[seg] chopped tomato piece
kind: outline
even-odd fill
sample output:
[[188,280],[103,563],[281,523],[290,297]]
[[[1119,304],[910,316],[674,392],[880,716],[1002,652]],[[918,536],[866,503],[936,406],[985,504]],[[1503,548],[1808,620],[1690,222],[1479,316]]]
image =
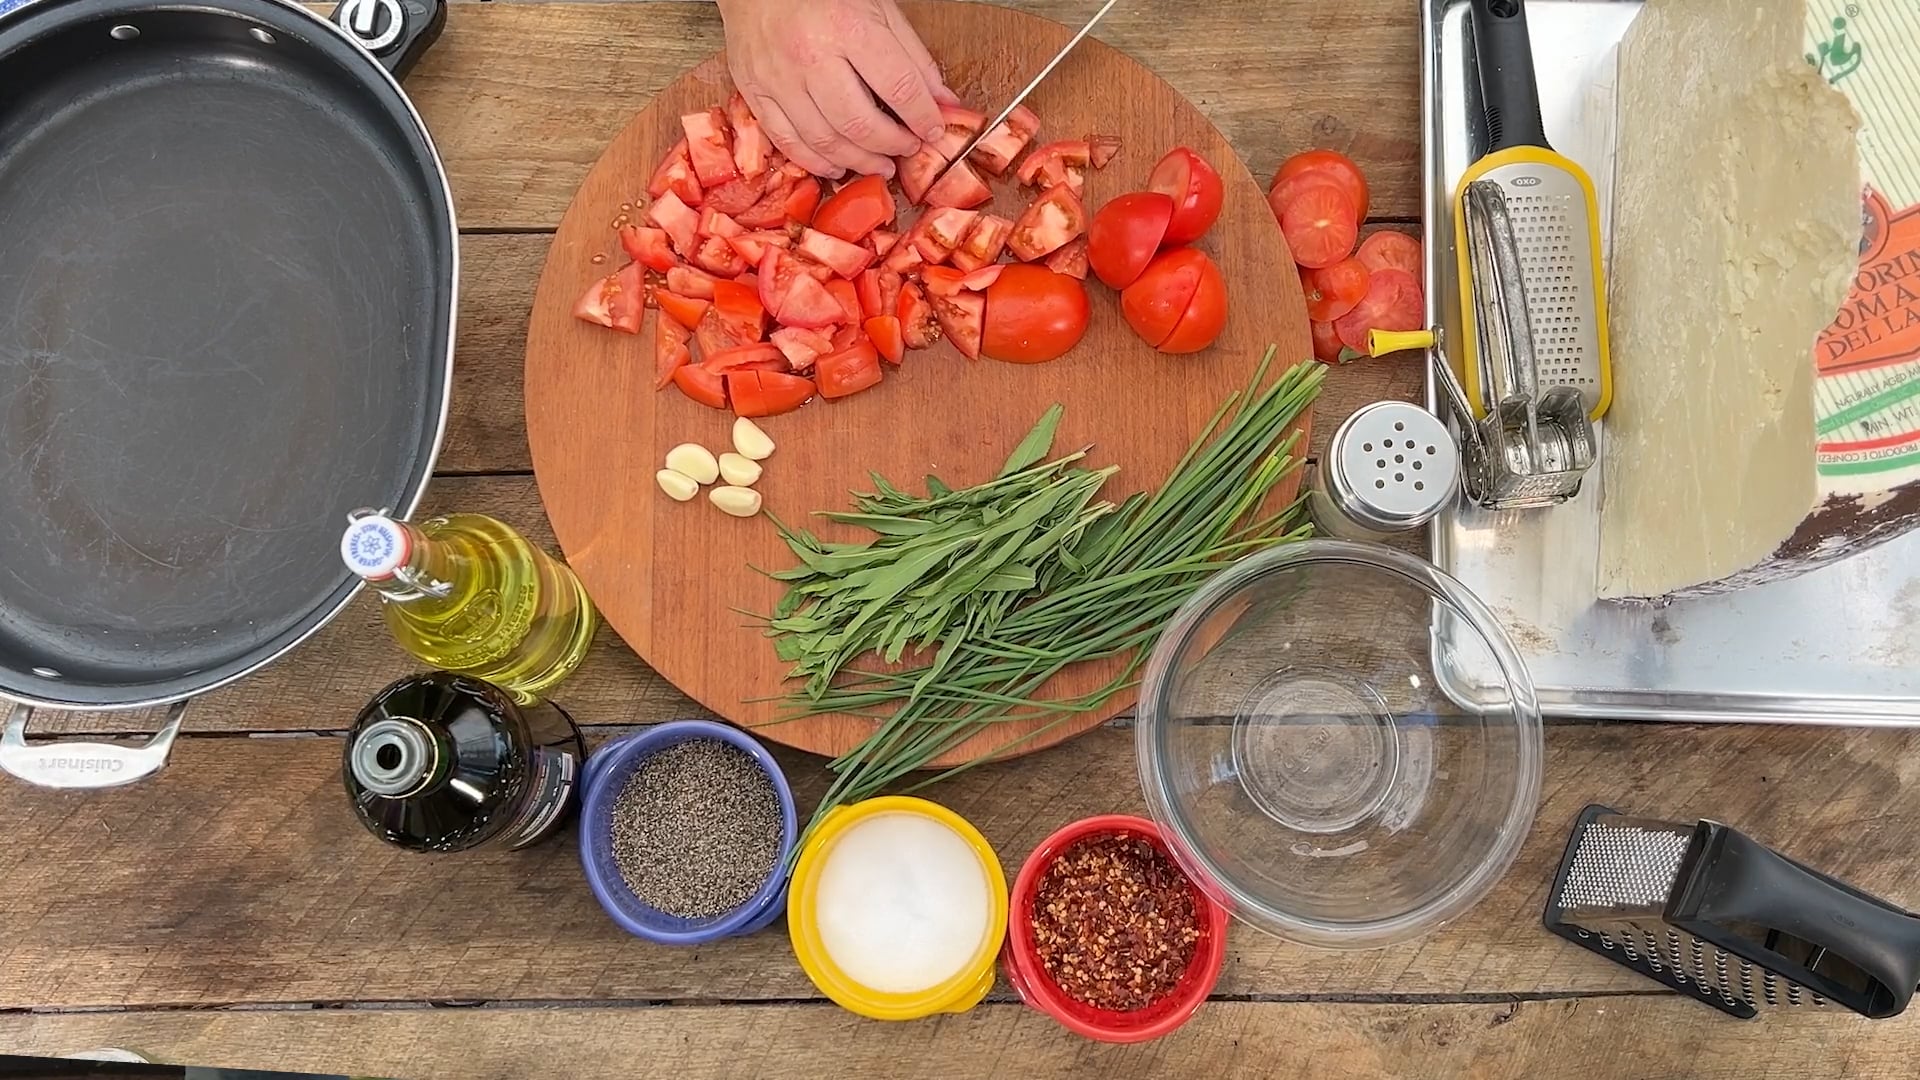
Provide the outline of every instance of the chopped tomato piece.
[[770,340],[781,352],[792,370],[804,370],[811,367],[818,357],[832,351],[831,338],[814,330],[796,327],[783,327],[772,332]]
[[898,301],[904,282],[903,276],[890,270],[882,269],[879,273],[879,296],[878,313],[883,314],[896,314]]
[[752,209],[764,195],[766,176],[757,178],[732,180],[705,192],[705,205],[726,214],[739,215]]
[[799,269],[779,248],[769,245],[763,255],[758,267],[757,280],[757,289],[763,308],[777,316],[782,301],[795,275],[800,273]]
[[711,372],[722,374],[730,370],[752,364],[771,362],[778,365],[776,370],[787,370],[787,362],[781,349],[771,344],[755,342],[720,350],[704,357],[701,366]]
[[764,257],[766,246],[765,242],[756,238],[756,233],[745,233],[739,236],[727,237],[726,241],[749,265],[757,266]]
[[772,149],[770,142],[742,95],[736,90],[727,103],[727,115],[734,132],[734,161],[743,177],[757,177],[767,172]]
[[882,264],[884,268],[902,274],[907,274],[915,271],[926,261],[920,252],[919,243],[926,231],[926,219],[924,215],[908,232],[899,239]]
[[700,236],[724,238],[743,235],[748,231],[727,214],[719,210],[711,202],[699,212],[697,229]]
[[714,287],[715,279],[702,271],[685,267],[675,267],[666,272],[666,286],[668,290],[689,297],[710,300],[714,297]]
[[921,277],[927,294],[932,297],[953,296],[964,289],[967,273],[959,270],[940,266],[929,266],[923,270]]
[[739,176],[740,172],[734,160],[724,114],[717,108],[681,115],[681,124],[685,133],[694,171],[702,187],[709,190]]
[[724,238],[711,237],[703,241],[693,257],[693,262],[702,269],[719,277],[734,278],[747,270],[747,262]]
[[683,296],[666,289],[656,289],[654,295],[657,305],[670,321],[676,323],[689,332],[699,324],[701,318],[711,305],[711,301]]
[[840,306],[848,324],[857,326],[864,316],[862,311],[857,288],[852,282],[840,279],[836,279],[825,283],[828,291]]
[[581,320],[632,334],[639,334],[645,310],[645,293],[641,265],[629,262],[619,270],[597,281],[588,288],[576,305],[574,315]]
[[1086,278],[1089,270],[1088,255],[1089,248],[1087,239],[1083,237],[1071,242],[1055,251],[1046,261],[1045,266],[1052,271],[1082,280]]
[[837,352],[854,346],[865,341],[865,336],[861,324],[857,322],[840,328],[831,337],[831,352]]
[[820,185],[815,178],[809,176],[797,181],[784,200],[785,219],[807,225],[812,221],[820,201]]
[[873,253],[865,248],[808,227],[802,234],[797,248],[798,252],[830,268],[841,277],[850,280],[858,276],[874,259]]
[[990,214],[982,214],[970,229],[962,245],[953,251],[950,257],[952,264],[967,271],[977,270],[997,261],[1014,226],[1013,221]]
[[648,219],[663,229],[671,239],[674,249],[684,256],[690,256],[697,248],[699,241],[698,228],[700,216],[671,190],[657,198],[649,208],[647,214]]
[[866,334],[881,357],[896,366],[904,360],[905,344],[900,320],[895,315],[882,315],[866,319],[863,325]]
[[952,162],[985,125],[988,119],[986,115],[963,107],[943,104],[939,108],[946,127],[942,136],[931,145],[934,150],[945,162]]
[[703,193],[690,161],[687,141],[683,138],[668,153],[657,168],[648,188],[649,195],[656,199],[666,194],[670,189],[687,206],[699,206],[703,200]]
[[968,359],[975,360],[979,358],[986,307],[986,297],[979,293],[963,291],[951,296],[935,297],[930,301],[935,317],[942,332]]
[[953,250],[961,244],[979,216],[977,211],[954,208],[931,209],[915,226],[919,235],[914,244],[926,262],[935,264],[945,261]]
[[673,372],[672,381],[686,397],[700,404],[717,409],[727,409],[727,388],[722,376],[709,372],[697,365],[688,364],[679,367]]
[[1081,200],[1065,185],[1056,185],[1045,192],[1025,211],[1014,227],[1007,243],[1008,249],[1023,262],[1037,260],[1060,248],[1085,232],[1086,216]]
[[813,396],[816,390],[814,382],[802,376],[769,371],[743,370],[730,373],[724,377],[727,395],[731,396],[736,415],[747,417],[762,417],[782,414],[798,408]]
[[885,178],[880,176],[864,176],[848,184],[821,203],[812,219],[812,227],[827,235],[849,243],[858,243],[875,229],[894,220],[896,213],[894,200]]
[[1090,150],[1090,158],[1092,167],[1097,170],[1102,169],[1117,155],[1122,146],[1122,140],[1116,136],[1089,134],[1087,140]]
[[894,248],[898,241],[900,234],[882,229],[875,229],[866,237],[877,257],[885,256]]
[[882,314],[884,310],[881,305],[880,270],[871,268],[862,272],[855,285],[863,318],[871,318]]
[[903,336],[908,348],[920,349],[930,347],[939,337],[933,310],[918,285],[911,282],[904,282],[896,304],[896,315],[902,327]]
[[730,211],[742,225],[752,229],[761,230],[782,229],[787,223],[787,200],[795,191],[794,182],[769,174],[766,178],[768,184],[763,195],[747,209],[738,212]]
[[681,264],[670,247],[667,233],[663,229],[629,225],[619,229],[619,237],[622,247],[630,258],[648,268],[663,273]]
[[1021,163],[1017,175],[1021,184],[1045,189],[1068,181],[1068,172],[1072,171],[1082,176],[1091,159],[1091,147],[1086,139],[1050,143],[1036,149]]
[[807,257],[802,254],[796,253],[791,258],[796,267],[802,272],[812,277],[823,284],[834,279],[835,273],[832,269]]
[[674,319],[663,316],[655,320],[656,335],[655,350],[655,391],[663,389],[672,382],[675,371],[690,362],[690,351],[688,344],[692,332]]
[[815,373],[819,392],[823,398],[838,398],[845,397],[877,385],[882,379],[879,354],[873,345],[863,340],[816,360]]
[[920,149],[908,157],[896,159],[896,173],[903,192],[912,204],[918,205],[923,202],[927,193],[934,185],[948,165],[948,160],[930,145],[923,145]]
[[926,194],[927,206],[970,209],[991,201],[993,194],[975,170],[967,163],[963,161],[954,163],[941,178]]
[[996,176],[1003,174],[1039,130],[1039,118],[1023,105],[1015,108],[1006,121],[995,127],[972,153],[971,160]]
[[735,281],[720,281],[715,283],[714,306],[733,337],[742,341],[759,341],[764,336],[766,313],[755,289]]
[[710,357],[719,352],[738,346],[753,343],[753,339],[745,339],[734,332],[734,328],[723,319],[718,311],[710,307],[703,315],[694,332],[695,343],[702,358]]
[[818,329],[837,325],[845,319],[846,313],[836,298],[823,284],[806,274],[794,275],[790,286],[781,298],[776,314],[777,321],[786,326]]

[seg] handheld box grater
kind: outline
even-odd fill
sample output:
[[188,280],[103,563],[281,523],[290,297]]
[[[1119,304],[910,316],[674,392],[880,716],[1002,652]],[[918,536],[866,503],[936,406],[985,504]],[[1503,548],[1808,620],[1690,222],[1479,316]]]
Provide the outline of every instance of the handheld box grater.
[[[1489,151],[1465,171],[1456,190],[1455,237],[1461,289],[1463,340],[1456,345],[1467,396],[1476,417],[1486,417],[1522,393],[1537,402],[1563,386],[1576,392],[1589,420],[1603,416],[1612,396],[1598,202],[1592,181],[1582,168],[1551,148],[1544,131],[1524,4],[1519,0],[1471,0],[1470,21]],[[1485,222],[1490,208],[1511,220],[1513,264],[1506,266],[1475,258],[1474,223]],[[1516,386],[1511,373],[1525,369],[1527,387]],[[1523,335],[1519,354],[1514,351],[1514,331]],[[1503,325],[1488,325],[1490,315],[1504,318]]]
[[1832,1003],[1877,1020],[1902,1013],[1920,982],[1920,918],[1791,860],[1727,826],[1703,819],[1694,825],[1624,816],[1594,804],[1579,817],[1550,892],[1543,922],[1555,934],[1738,1018],[1753,1018],[1762,1006],[1824,1007]]

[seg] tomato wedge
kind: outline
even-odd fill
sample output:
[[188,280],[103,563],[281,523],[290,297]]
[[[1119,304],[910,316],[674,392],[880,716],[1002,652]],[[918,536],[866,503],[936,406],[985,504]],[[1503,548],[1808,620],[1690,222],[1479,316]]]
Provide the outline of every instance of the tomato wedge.
[[902,363],[906,347],[900,320],[894,315],[880,315],[868,319],[862,324],[866,334],[881,357],[896,366]]
[[1392,268],[1383,268],[1371,273],[1367,293],[1353,311],[1333,322],[1338,338],[1347,347],[1365,355],[1371,350],[1369,338],[1371,330],[1406,331],[1420,329],[1425,322],[1424,301],[1420,282],[1407,272]]
[[682,115],[680,119],[685,134],[695,174],[703,188],[712,189],[739,176],[740,172],[734,158],[724,115],[718,107],[701,112]]
[[962,291],[950,296],[932,297],[930,301],[936,321],[945,337],[969,360],[977,360],[980,354],[987,300],[981,293]]
[[796,251],[830,268],[841,277],[850,280],[858,276],[874,259],[874,254],[866,248],[828,235],[815,229],[807,228],[802,233]]
[[692,331],[671,318],[661,317],[655,320],[656,337],[655,346],[655,391],[663,389],[672,382],[675,371],[690,362],[691,357],[688,345]]
[[769,371],[743,370],[730,373],[724,377],[727,395],[731,397],[735,414],[754,418],[783,414],[797,409],[816,393],[814,382],[802,376]]
[[1193,248],[1178,248],[1160,254],[1135,281],[1122,291],[1121,306],[1124,317],[1138,336],[1158,348],[1172,337],[1194,299],[1203,277],[1219,278],[1219,271],[1205,254]]
[[714,307],[730,334],[738,340],[745,342],[756,342],[761,340],[765,332],[766,312],[755,289],[734,281],[720,281],[715,283]]
[[809,368],[819,356],[832,351],[832,343],[829,337],[817,331],[798,327],[783,327],[771,333],[771,341],[783,354],[790,368],[797,371]]
[[1203,235],[1217,218],[1223,201],[1223,185],[1217,173],[1207,161],[1192,149],[1183,146],[1172,149],[1155,165],[1149,180],[1149,189],[1167,195],[1174,200],[1174,210],[1164,242],[1169,245],[1189,243]]
[[670,247],[667,233],[663,229],[629,225],[621,228],[618,234],[623,249],[630,258],[648,268],[663,273],[681,264]]
[[[1294,178],[1310,175],[1326,178],[1341,188],[1355,209],[1357,220],[1364,220],[1369,209],[1370,191],[1364,175],[1356,163],[1344,154],[1329,149],[1313,149],[1296,154],[1284,161],[1277,170],[1270,185],[1270,195]],[[1276,214],[1283,210],[1284,206],[1275,205]]]
[[581,320],[631,334],[640,333],[645,310],[645,287],[642,268],[638,263],[628,263],[619,270],[593,283],[577,302],[573,314]]
[[726,106],[727,116],[734,133],[734,161],[743,177],[757,177],[768,171],[773,147],[740,92],[734,91]]
[[908,348],[919,349],[930,347],[938,338],[938,330],[933,310],[919,286],[912,282],[904,282],[896,304],[896,315],[902,327],[903,337]]
[[684,329],[690,332],[699,324],[701,318],[712,304],[710,300],[682,296],[665,288],[658,288],[653,292],[658,308],[668,317],[668,321],[677,323]]
[[1057,250],[1046,259],[1045,266],[1056,273],[1068,275],[1078,280],[1085,280],[1089,271],[1088,255],[1089,247],[1086,237],[1082,237],[1073,241]]
[[841,350],[819,358],[815,366],[815,377],[821,397],[833,399],[849,396],[878,384],[882,378],[879,355],[872,343],[861,340]]
[[858,294],[857,286],[852,282],[841,279],[836,279],[825,283],[826,289],[838,304],[844,316],[844,323],[853,326],[858,326],[864,317]]
[[1023,105],[1015,107],[1007,119],[995,127],[971,154],[971,160],[995,176],[1002,175],[1039,130],[1039,118]]
[[691,255],[698,245],[699,239],[698,231],[699,215],[672,191],[668,191],[657,198],[648,209],[647,217],[667,233],[675,249],[684,256]]
[[1089,224],[1087,232],[1089,265],[1102,282],[1114,289],[1123,289],[1140,276],[1161,246],[1174,212],[1173,198],[1161,192],[1134,192],[1116,197],[1100,208]]
[[1420,280],[1424,275],[1423,249],[1420,241],[1405,234],[1389,230],[1383,230],[1370,235],[1361,242],[1354,256],[1369,272],[1384,269],[1397,269],[1405,272]]
[[1309,269],[1302,272],[1301,279],[1310,319],[1314,321],[1330,322],[1350,312],[1368,292],[1369,271],[1357,258],[1349,258],[1320,269]]
[[648,194],[656,200],[671,190],[687,206],[699,206],[703,200],[703,193],[690,161],[687,141],[683,137],[668,153],[657,168],[648,188]]
[[926,194],[926,204],[932,207],[970,209],[991,201],[993,193],[972,167],[965,161],[954,163]]
[[1345,259],[1353,252],[1358,235],[1359,222],[1352,201],[1341,187],[1328,180],[1316,180],[1301,187],[1282,213],[1280,225],[1297,264],[1310,269],[1326,268]]
[[683,267],[676,267],[666,272],[666,288],[684,296],[710,300],[714,297],[715,278],[701,271]]
[[896,213],[894,200],[885,178],[880,176],[865,176],[851,182],[820,204],[812,219],[812,227],[827,235],[849,243],[858,243],[875,229],[894,220]]
[[982,213],[970,228],[962,244],[951,252],[950,260],[954,266],[970,271],[995,263],[1004,249],[1015,224],[1010,220],[990,214]]
[[1030,264],[1012,264],[1001,268],[996,280],[986,292],[985,318],[980,350],[993,359],[1016,363],[1040,363],[1058,359],[1082,340],[1090,318],[1090,303],[1084,286],[1072,277]]
[[1044,257],[1082,234],[1086,225],[1086,215],[1081,201],[1066,184],[1051,187],[1031,204],[1014,226],[1007,242],[1008,249],[1022,261],[1033,261]]
[[776,318],[782,325],[812,329],[828,328],[843,322],[846,317],[845,310],[828,288],[808,274],[801,273],[793,277],[791,284],[781,298]]
[[688,364],[677,368],[672,374],[672,380],[684,396],[698,403],[716,409],[727,409],[727,388],[722,376],[712,373],[697,365]]

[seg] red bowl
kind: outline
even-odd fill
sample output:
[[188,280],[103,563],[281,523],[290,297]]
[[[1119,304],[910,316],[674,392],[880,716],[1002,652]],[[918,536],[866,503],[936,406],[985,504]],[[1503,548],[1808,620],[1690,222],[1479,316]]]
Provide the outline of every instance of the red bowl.
[[1216,984],[1224,963],[1229,913],[1189,880],[1201,929],[1194,956],[1178,986],[1155,1003],[1140,1010],[1118,1011],[1092,1007],[1065,994],[1045,971],[1036,950],[1031,927],[1032,904],[1042,874],[1067,847],[1090,837],[1125,835],[1146,840],[1178,867],[1155,822],[1129,815],[1101,815],[1069,824],[1046,838],[1026,860],[1012,887],[1009,908],[1009,929],[1002,961],[1006,977],[1025,1003],[1049,1015],[1069,1030],[1086,1037],[1109,1043],[1145,1042],[1169,1033],[1188,1021],[1207,999]]

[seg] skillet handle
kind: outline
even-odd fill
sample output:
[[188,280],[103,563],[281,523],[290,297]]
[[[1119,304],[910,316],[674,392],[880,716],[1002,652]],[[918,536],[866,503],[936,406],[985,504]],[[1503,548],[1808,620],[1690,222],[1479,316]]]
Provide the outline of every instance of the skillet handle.
[[[447,17],[447,0],[340,0],[332,14],[332,20],[397,78],[403,78],[425,51],[437,40]],[[0,0],[0,12],[8,4],[17,0]]]
[[183,701],[170,706],[167,721],[149,741],[139,746],[92,742],[58,742],[30,745],[25,742],[25,727],[34,710],[25,704],[15,704],[0,740],[0,770],[37,786],[62,789],[96,789],[122,786],[145,778],[165,766],[188,703]]

